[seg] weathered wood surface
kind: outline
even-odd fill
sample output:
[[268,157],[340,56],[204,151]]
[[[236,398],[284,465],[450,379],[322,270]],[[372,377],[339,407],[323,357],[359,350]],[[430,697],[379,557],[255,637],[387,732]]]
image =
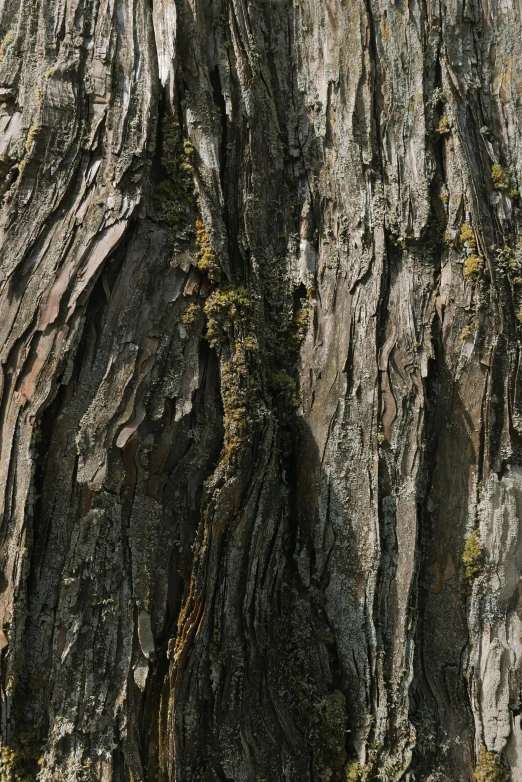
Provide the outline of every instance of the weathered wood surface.
[[[73,0],[5,0],[0,6],[0,318],[1,700],[2,772],[6,780],[234,782],[355,782],[366,779],[452,782],[471,780],[477,763],[484,779],[522,781],[521,681],[522,627],[522,388],[522,245],[519,182],[522,175],[522,6],[518,1],[436,0]],[[479,530],[477,550],[466,575],[462,555],[473,530]]]

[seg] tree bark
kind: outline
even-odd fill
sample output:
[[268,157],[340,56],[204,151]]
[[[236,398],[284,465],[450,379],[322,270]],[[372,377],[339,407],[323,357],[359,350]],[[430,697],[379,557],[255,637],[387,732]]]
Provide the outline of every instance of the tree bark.
[[6,0],[0,7],[0,469],[1,771],[6,782],[153,782],[360,782],[378,779],[441,782],[522,780],[522,390],[522,244],[519,181],[522,176],[522,5],[472,0],[77,0],[68,3]]

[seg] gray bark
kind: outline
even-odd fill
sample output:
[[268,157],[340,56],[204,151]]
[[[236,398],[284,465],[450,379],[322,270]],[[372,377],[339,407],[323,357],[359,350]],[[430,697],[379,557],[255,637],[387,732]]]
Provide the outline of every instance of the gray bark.
[[0,6],[0,470],[1,770],[6,781],[359,782],[366,780],[463,780],[522,781],[522,588],[522,394],[522,245],[519,182],[522,175],[522,8],[519,2],[408,0],[72,0],[68,4],[6,0]]

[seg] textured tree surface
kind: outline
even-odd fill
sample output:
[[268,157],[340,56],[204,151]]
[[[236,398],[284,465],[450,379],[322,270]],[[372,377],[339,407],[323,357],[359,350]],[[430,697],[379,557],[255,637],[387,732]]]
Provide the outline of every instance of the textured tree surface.
[[518,0],[135,0],[3,0],[0,7],[0,512],[1,779],[5,782],[362,782],[366,780],[517,782],[522,781],[522,365],[522,7]]

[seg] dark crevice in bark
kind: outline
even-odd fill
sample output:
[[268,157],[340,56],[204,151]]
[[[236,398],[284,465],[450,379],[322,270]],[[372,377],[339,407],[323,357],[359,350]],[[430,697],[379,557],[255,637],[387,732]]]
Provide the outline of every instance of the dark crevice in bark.
[[[443,438],[444,384],[450,371],[446,364],[442,339],[442,324],[436,315],[431,330],[435,356],[431,362],[425,383],[426,419],[424,442],[424,465],[421,471],[425,481],[420,494],[418,542],[420,558],[418,574],[417,618],[415,636],[414,678],[410,687],[410,716],[417,733],[412,762],[412,770],[422,778],[436,768],[447,769],[447,773],[454,773],[455,767],[465,776],[472,760],[470,741],[474,732],[473,716],[465,678],[466,672],[462,667],[462,651],[456,658],[456,687],[451,689],[451,705],[441,700],[441,692],[433,688],[440,674],[433,666],[448,665],[444,645],[437,639],[436,656],[432,652],[434,645],[433,601],[434,581],[437,577],[438,563],[433,564],[434,550],[444,520],[437,506],[437,488],[434,483],[439,456],[444,442]],[[440,754],[440,746],[448,732],[448,727],[457,715],[462,746],[452,751],[445,757]],[[455,599],[458,603],[461,616],[465,616],[467,587],[463,582],[460,560],[455,561]],[[465,418],[467,412],[453,390],[451,395],[450,410],[453,419]],[[461,645],[465,647],[469,641],[467,627],[463,627]],[[453,520],[461,529],[465,519]]]
[[[234,278],[241,279],[244,275],[243,269],[244,263],[238,242],[239,236],[239,172],[237,166],[236,149],[231,157],[228,152],[229,144],[234,147],[233,140],[237,135],[237,130],[227,116],[225,98],[223,93],[218,65],[210,73],[210,80],[213,92],[215,108],[220,120],[219,161],[219,174],[223,196],[223,219],[228,241],[228,256]],[[232,138],[229,138],[229,123],[231,127]]]
[[433,472],[435,468],[434,456],[437,451],[439,433],[437,424],[438,396],[443,364],[442,325],[436,316],[431,326],[431,338],[434,345],[435,358],[430,361],[429,372],[425,382],[426,420],[423,439],[426,447],[424,473],[425,477],[424,502],[420,502],[419,513],[418,544],[420,553],[418,571],[417,613],[415,631],[414,677],[410,689],[410,717],[416,729],[418,737],[413,751],[412,770],[421,776],[437,762],[437,745],[443,735],[438,717],[437,699],[426,675],[423,647],[429,640],[429,624],[425,620],[426,606],[429,589],[428,557],[427,552],[429,542],[433,536],[433,526],[432,514],[428,509],[432,490]]
[[[227,120],[225,99],[223,95],[218,65],[210,72],[210,79],[212,87],[214,100],[217,111],[219,111],[221,136],[219,146],[220,181],[224,196],[225,207],[224,216],[225,224],[227,228],[227,232],[230,236],[228,214],[228,207],[227,188],[228,184],[226,176],[227,168],[227,148],[228,144],[227,131],[228,120]],[[230,237],[234,240],[238,237]]]

